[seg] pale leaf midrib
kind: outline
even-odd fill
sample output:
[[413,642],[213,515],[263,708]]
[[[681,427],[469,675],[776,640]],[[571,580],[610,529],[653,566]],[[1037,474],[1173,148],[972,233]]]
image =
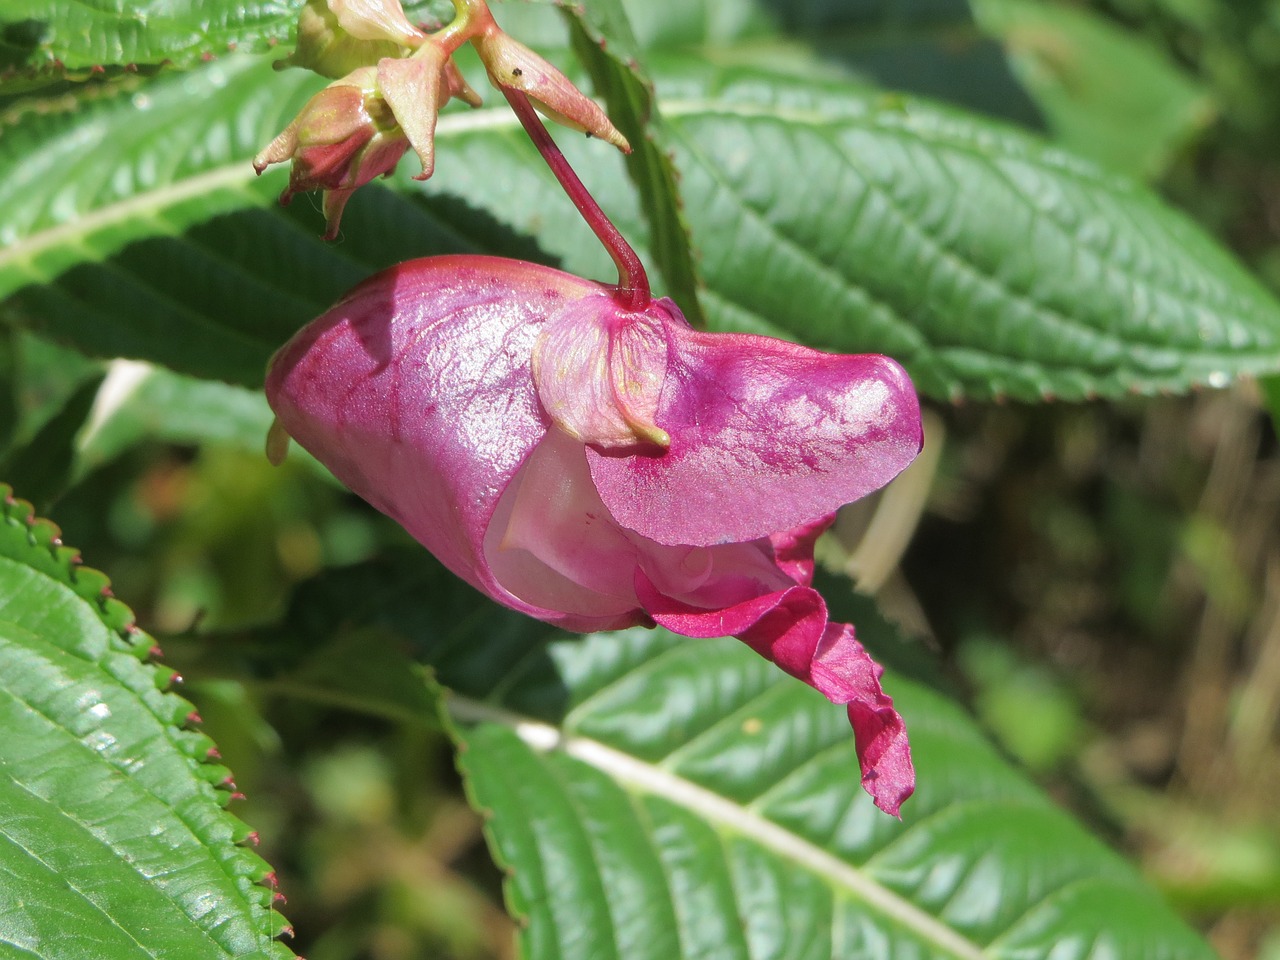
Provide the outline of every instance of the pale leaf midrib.
[[[42,253],[63,244],[73,244],[102,230],[141,215],[152,214],[220,188],[247,187],[255,178],[249,157],[238,158],[154,190],[142,192],[92,210],[74,219],[35,231],[0,249],[0,271],[16,267],[33,280],[47,279],[31,268],[31,262]],[[518,122],[510,111],[495,106],[464,113],[449,113],[440,118],[436,131],[437,141],[482,130],[517,128]],[[699,99],[667,101],[662,107],[667,117],[709,112],[753,117],[758,111],[748,105],[719,103],[712,99]],[[786,116],[799,122],[817,122],[818,116],[808,117],[799,111],[788,111]],[[784,111],[773,110],[771,116],[780,116]]]
[[[31,261],[43,253],[60,245],[77,243],[101,230],[136,217],[156,213],[178,203],[220,189],[242,187],[252,181],[252,169],[242,170],[243,163],[212,168],[198,175],[172,183],[160,189],[139,193],[118,202],[101,207],[85,215],[34,233],[0,250],[0,271],[13,267],[33,273]],[[166,230],[146,234],[153,235],[171,232]]]
[[670,771],[650,764],[587,737],[565,735],[556,727],[471,699],[454,695],[445,701],[450,714],[461,723],[491,722],[510,728],[526,745],[541,752],[557,750],[597,769],[626,787],[677,804],[705,821],[755,841],[761,846],[822,878],[834,888],[847,892],[959,960],[986,960],[984,950],[900,895],[879,884],[862,871],[768,819]]
[[[68,221],[36,231],[0,249],[0,272],[10,268],[22,270],[30,280],[48,279],[32,268],[32,261],[41,254],[58,246],[75,244],[96,233],[134,218],[157,213],[182,202],[222,189],[247,188],[256,178],[249,158],[241,157],[154,190],[145,191],[100,207]],[[455,114],[442,117],[437,128],[437,140],[483,129],[515,128],[519,122],[506,110],[488,109],[464,114]],[[162,230],[145,233],[151,235],[172,232]]]

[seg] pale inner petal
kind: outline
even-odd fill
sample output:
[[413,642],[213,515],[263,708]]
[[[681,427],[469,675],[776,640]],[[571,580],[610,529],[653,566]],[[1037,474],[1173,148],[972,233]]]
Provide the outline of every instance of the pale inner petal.
[[591,479],[582,443],[555,428],[535,449],[500,500],[485,537],[485,556],[496,579],[505,589],[528,604],[588,616],[615,616],[640,607],[633,585],[636,568],[641,569],[660,592],[691,605],[715,610],[794,584],[777,566],[767,540],[702,547],[664,546],[619,526],[602,502]]

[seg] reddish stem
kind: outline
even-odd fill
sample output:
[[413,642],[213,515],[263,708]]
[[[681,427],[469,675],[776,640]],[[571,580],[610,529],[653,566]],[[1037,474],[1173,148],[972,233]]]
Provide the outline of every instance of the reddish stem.
[[573,203],[613,259],[619,273],[618,290],[620,305],[627,310],[643,310],[651,300],[649,281],[641,260],[586,188],[537,116],[526,93],[503,86],[502,91],[530,138]]

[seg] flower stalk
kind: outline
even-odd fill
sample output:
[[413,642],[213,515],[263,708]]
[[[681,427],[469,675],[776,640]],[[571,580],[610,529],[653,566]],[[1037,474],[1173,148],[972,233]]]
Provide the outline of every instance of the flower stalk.
[[571,201],[613,259],[619,275],[617,288],[619,305],[627,310],[637,311],[645,308],[651,300],[651,292],[646,272],[639,257],[584,185],[535,113],[527,95],[519,90],[504,88],[502,92],[528,135]]

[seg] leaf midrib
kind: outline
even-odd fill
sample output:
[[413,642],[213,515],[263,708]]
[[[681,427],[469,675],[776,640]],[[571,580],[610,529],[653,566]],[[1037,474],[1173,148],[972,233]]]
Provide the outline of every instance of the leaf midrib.
[[540,752],[558,751],[597,769],[627,788],[663,799],[685,809],[709,823],[742,836],[826,880],[834,888],[849,891],[890,918],[960,960],[987,960],[984,950],[908,900],[880,884],[859,869],[761,815],[655,764],[648,763],[591,738],[566,734],[558,727],[486,703],[454,694],[445,700],[449,715],[460,724],[495,723],[512,730],[526,745]]

